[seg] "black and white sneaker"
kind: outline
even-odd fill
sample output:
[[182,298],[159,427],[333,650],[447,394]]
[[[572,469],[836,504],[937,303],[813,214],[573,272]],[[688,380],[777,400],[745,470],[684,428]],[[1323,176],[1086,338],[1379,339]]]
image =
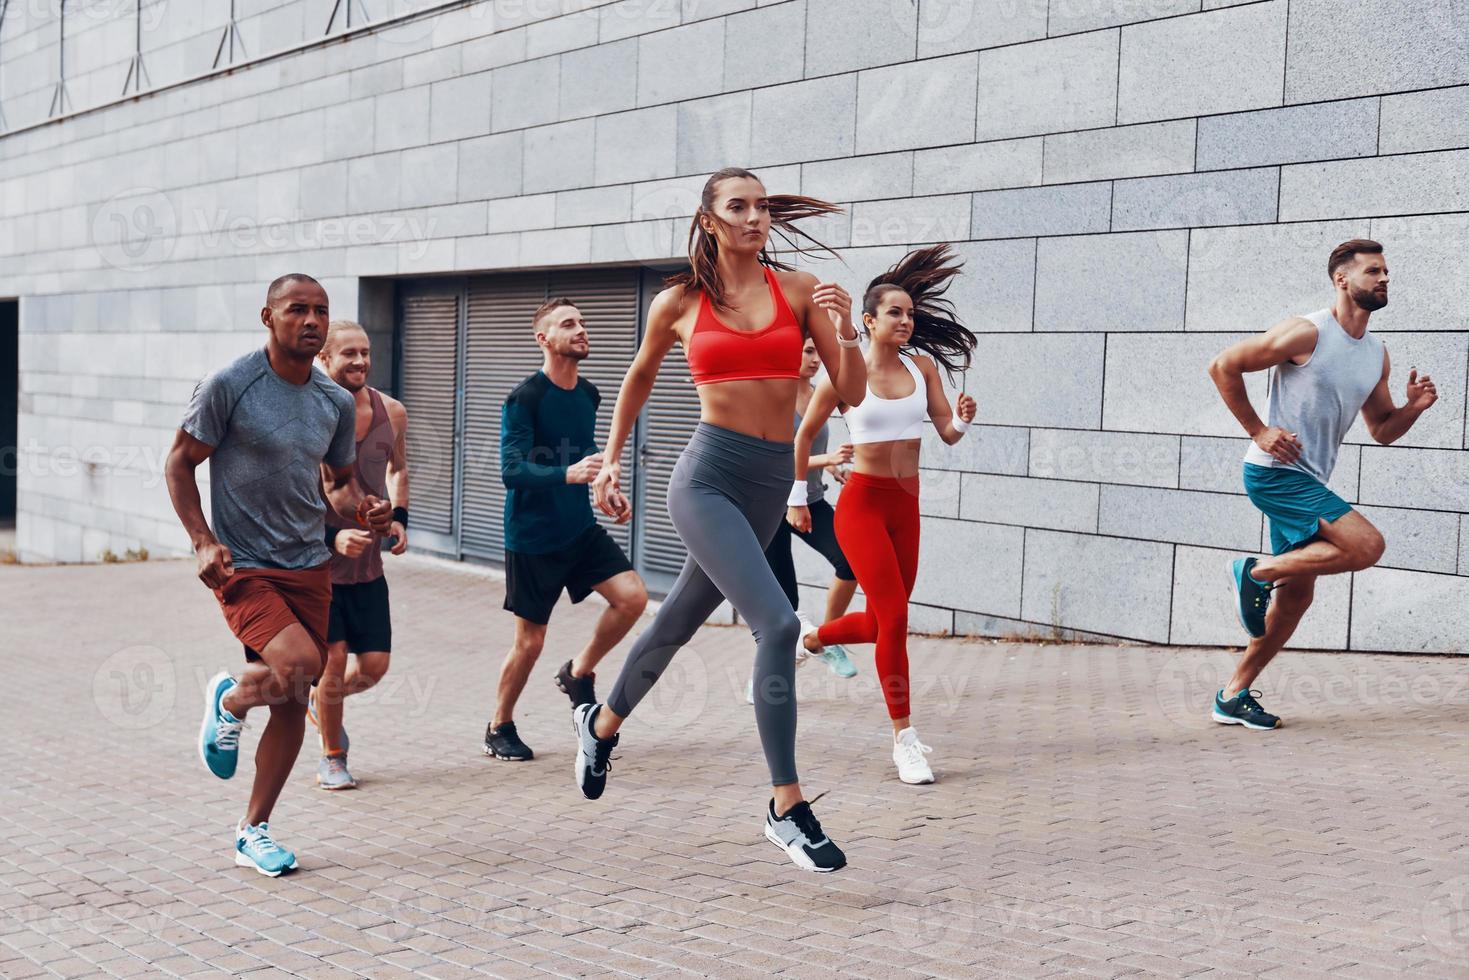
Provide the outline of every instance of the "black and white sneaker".
[[574,767],[575,780],[585,797],[594,800],[600,798],[605,788],[610,765],[611,753],[618,743],[619,735],[615,734],[609,739],[598,739],[595,734],[594,723],[601,706],[597,704],[582,704],[573,709],[573,729],[578,739],[578,749]]
[[794,806],[782,817],[776,818],[773,799],[769,804],[765,828],[765,837],[783,850],[797,866],[806,870],[822,873],[835,872],[846,865],[846,858],[840,848],[825,835],[808,802],[802,801]]
[[573,709],[585,704],[595,704],[595,674],[584,677],[576,677],[571,673],[572,661],[568,660],[557,673],[555,680],[556,687],[570,698]]
[[506,761],[527,761],[533,758],[533,751],[519,737],[514,722],[507,722],[496,728],[493,723],[487,726],[484,743],[484,754]]

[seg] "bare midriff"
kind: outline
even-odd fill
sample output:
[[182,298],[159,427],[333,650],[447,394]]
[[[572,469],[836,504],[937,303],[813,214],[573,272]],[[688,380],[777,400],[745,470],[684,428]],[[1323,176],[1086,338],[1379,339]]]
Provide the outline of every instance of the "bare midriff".
[[853,472],[870,476],[903,479],[916,477],[918,473],[921,448],[921,439],[906,439],[855,445],[854,449]]
[[807,383],[799,379],[779,378],[736,380],[698,386],[701,409],[700,417],[703,422],[765,440],[788,443],[793,441],[792,417],[795,411],[797,386]]

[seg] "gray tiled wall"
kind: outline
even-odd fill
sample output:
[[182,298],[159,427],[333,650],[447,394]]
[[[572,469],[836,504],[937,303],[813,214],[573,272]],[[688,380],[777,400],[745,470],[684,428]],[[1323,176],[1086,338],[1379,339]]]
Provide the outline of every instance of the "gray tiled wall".
[[[1331,483],[1387,533],[1382,568],[1324,581],[1296,643],[1328,648],[1463,652],[1469,581],[1469,442],[1464,428],[1469,332],[1462,296],[1469,274],[1469,8],[1456,0],[1253,0],[520,0],[367,2],[373,18],[433,7],[434,13],[322,42],[330,3],[241,0],[235,71],[173,86],[211,68],[227,4],[145,2],[140,50],[156,92],[43,125],[60,68],[55,3],[11,3],[0,37],[0,294],[21,297],[20,549],[28,558],[77,561],[143,544],[163,554],[184,548],[160,478],[161,459],[195,379],[257,341],[262,284],[286,269],[310,270],[328,284],[336,314],[357,315],[359,277],[668,259],[677,255],[704,175],[728,163],[757,168],[772,190],[830,197],[849,211],[819,226],[848,262],[812,265],[855,288],[914,244],[955,239],[969,273],[952,293],[981,342],[964,386],[979,399],[981,424],[955,448],[925,440],[924,551],[911,625],[920,630],[1130,638],[1188,644],[1238,643],[1223,567],[1233,553],[1260,548],[1266,526],[1240,493],[1238,466],[1245,442],[1203,371],[1211,354],[1238,337],[1330,301],[1323,260],[1336,241],[1365,234],[1385,240],[1395,279],[1394,304],[1373,319],[1393,357],[1397,398],[1408,367],[1434,373],[1442,400],[1398,446],[1379,447],[1358,427]],[[74,111],[118,100],[134,49],[133,4],[68,4],[66,94]],[[828,579],[821,562],[797,548],[807,598]]]

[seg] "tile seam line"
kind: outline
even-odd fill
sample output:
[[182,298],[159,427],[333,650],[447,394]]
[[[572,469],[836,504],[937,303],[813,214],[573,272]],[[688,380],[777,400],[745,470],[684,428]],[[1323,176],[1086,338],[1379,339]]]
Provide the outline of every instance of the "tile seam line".
[[[1333,164],[1389,161],[1434,154],[1463,154],[1469,158],[1469,145],[1457,148],[1408,151],[1372,157],[1364,156],[1333,158],[1292,163],[1258,164],[1209,170],[1103,178],[966,190],[931,192],[892,198],[864,198],[840,203],[850,206],[968,195],[990,195],[1003,193],[1040,192],[1055,188],[1076,188],[1109,184],[1172,180],[1209,175],[1276,171],[1276,196],[1281,197],[1285,169]],[[316,221],[437,208],[478,204],[487,201],[511,201],[525,197],[542,195],[642,187],[649,191],[657,189],[650,186],[697,180],[710,174],[703,172],[693,172],[688,174],[633,179],[586,186],[571,186],[496,197],[448,201],[437,204],[301,219]],[[494,138],[562,124],[554,123],[547,126],[482,135],[465,139],[425,143],[309,164],[181,185],[162,191],[165,195],[232,183],[291,174],[320,167],[333,166],[413,151],[460,144],[479,139]],[[1414,217],[1438,214],[1467,214],[1469,209],[1460,211],[1426,212],[1421,210],[1368,215],[1357,214],[1318,218],[1294,218],[1197,227],[1238,227],[1262,224],[1294,224],[1396,217]],[[919,147],[853,156],[754,165],[760,169],[773,169],[822,163],[850,162],[872,157],[914,153],[929,149],[951,149],[982,144],[951,144],[940,147]],[[100,199],[73,203],[64,207],[17,213],[13,219],[56,214],[80,206],[106,203]],[[1169,225],[1152,228],[1124,229],[1120,233],[1131,231],[1165,230],[1190,226]],[[39,173],[16,174],[8,180],[35,177]],[[587,117],[567,123],[594,121],[605,117]],[[138,151],[126,151],[111,158],[123,157]],[[1011,237],[1026,238],[1035,236],[1019,234]],[[522,155],[525,149],[522,134]]]

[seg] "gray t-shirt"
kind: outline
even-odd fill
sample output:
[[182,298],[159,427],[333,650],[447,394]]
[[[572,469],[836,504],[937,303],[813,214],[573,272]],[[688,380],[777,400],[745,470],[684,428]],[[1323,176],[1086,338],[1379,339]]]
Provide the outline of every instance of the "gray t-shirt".
[[[808,503],[814,503],[824,499],[825,486],[823,480],[824,469],[811,466],[808,470],[808,488],[807,499]],[[829,446],[829,425],[824,424],[813,438],[809,454],[813,456],[827,453]],[[803,416],[797,411],[794,417],[796,431],[800,428]]]
[[353,396],[317,369],[306,384],[294,385],[275,373],[263,348],[248,354],[199,382],[181,426],[186,433],[215,448],[210,458],[212,528],[219,541],[230,549],[235,568],[303,569],[326,563],[331,556],[324,542],[325,505],[320,489],[320,463],[339,469],[355,460],[355,409]]

